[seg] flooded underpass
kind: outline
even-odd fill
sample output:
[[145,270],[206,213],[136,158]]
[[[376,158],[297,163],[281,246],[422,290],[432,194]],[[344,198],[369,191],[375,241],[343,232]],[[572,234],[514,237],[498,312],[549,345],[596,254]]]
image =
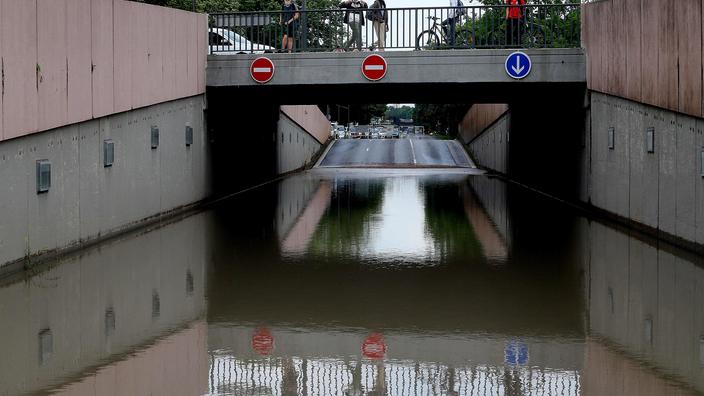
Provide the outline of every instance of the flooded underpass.
[[128,235],[74,255],[38,266],[21,278],[6,279],[0,288],[0,348],[6,358],[0,359],[0,394],[95,394],[360,395],[364,394],[511,395],[699,394],[704,391],[704,273],[700,257],[588,217],[549,198],[470,169],[369,169],[315,168],[231,197],[207,210]]

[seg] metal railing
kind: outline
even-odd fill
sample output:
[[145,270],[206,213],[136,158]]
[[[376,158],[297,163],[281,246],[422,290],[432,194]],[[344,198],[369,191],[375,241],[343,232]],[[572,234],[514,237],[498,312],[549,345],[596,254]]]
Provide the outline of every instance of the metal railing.
[[[505,5],[484,6],[417,8],[385,8],[386,25],[372,21],[381,17],[378,10],[366,9],[351,11],[347,9],[299,10],[295,14],[278,11],[240,12],[223,12],[210,15],[209,51],[214,54],[259,53],[285,50],[289,43],[283,43],[284,34],[293,39],[292,52],[375,50],[380,49],[403,50],[506,48],[574,48],[580,46],[580,4],[548,4],[544,5],[509,6]],[[519,18],[506,19],[509,12]]]

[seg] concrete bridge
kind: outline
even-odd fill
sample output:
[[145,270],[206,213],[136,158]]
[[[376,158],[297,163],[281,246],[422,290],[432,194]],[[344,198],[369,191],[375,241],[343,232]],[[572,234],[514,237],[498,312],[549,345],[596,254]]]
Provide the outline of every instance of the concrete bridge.
[[292,104],[303,103],[320,103],[329,100],[351,100],[387,102],[482,102],[503,101],[536,95],[556,94],[566,90],[584,90],[586,85],[586,56],[581,48],[561,49],[531,49],[523,51],[533,60],[530,74],[522,80],[511,78],[506,72],[504,66],[506,59],[514,50],[510,49],[478,49],[423,51],[389,51],[381,53],[387,62],[387,75],[379,81],[369,81],[361,74],[362,62],[370,52],[270,54],[264,55],[275,64],[275,74],[265,85],[254,81],[250,75],[250,67],[253,61],[261,55],[250,54],[230,55],[209,55],[206,76],[207,87],[212,90],[233,89],[232,94],[240,95],[276,94],[271,100]]

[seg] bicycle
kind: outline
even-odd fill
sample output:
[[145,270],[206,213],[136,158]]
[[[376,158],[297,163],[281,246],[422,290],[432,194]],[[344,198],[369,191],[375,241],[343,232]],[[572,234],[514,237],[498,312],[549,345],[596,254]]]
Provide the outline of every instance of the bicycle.
[[427,19],[432,20],[432,26],[428,29],[421,32],[416,39],[416,50],[430,50],[440,48],[441,44],[440,38],[442,37],[442,42],[449,48],[471,48],[473,45],[473,36],[469,30],[460,23],[460,18],[458,17],[456,22],[454,45],[449,44],[448,38],[449,38],[442,23],[437,23],[441,18],[434,16],[428,16]]

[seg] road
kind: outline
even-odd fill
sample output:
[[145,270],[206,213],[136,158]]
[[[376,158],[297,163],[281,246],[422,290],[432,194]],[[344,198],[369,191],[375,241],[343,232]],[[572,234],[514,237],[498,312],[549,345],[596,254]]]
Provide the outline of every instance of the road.
[[441,140],[426,138],[413,138],[403,139],[377,139],[367,140],[343,139],[335,141],[320,163],[319,167],[453,167],[474,168],[473,164],[464,150],[456,140]]

